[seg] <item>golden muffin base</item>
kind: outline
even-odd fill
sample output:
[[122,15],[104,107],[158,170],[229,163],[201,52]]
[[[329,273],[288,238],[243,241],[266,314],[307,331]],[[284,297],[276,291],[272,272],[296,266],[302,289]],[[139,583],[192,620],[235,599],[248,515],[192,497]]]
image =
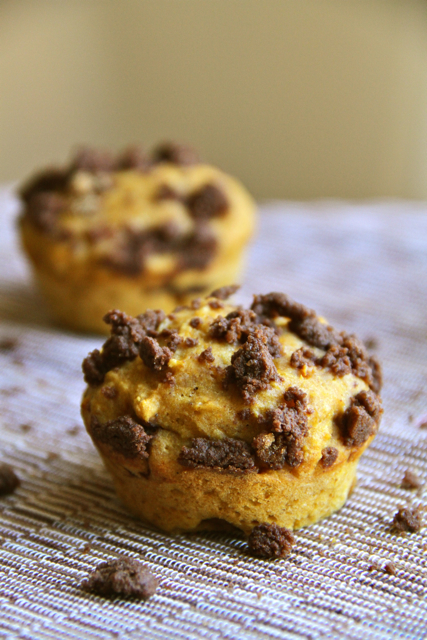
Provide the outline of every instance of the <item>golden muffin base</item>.
[[[287,328],[289,319],[279,318],[273,320],[278,328],[281,353],[274,360],[278,376],[265,387],[254,393],[252,403],[248,404],[235,384],[224,386],[224,373],[240,345],[212,338],[211,328],[214,319],[236,311],[236,307],[209,298],[203,304],[176,312],[164,320],[158,328],[177,332],[182,341],[169,360],[167,370],[175,379],[168,385],[163,371],[155,372],[138,357],[108,371],[102,383],[89,384],[83,398],[82,415],[86,427],[112,476],[118,496],[136,516],[168,532],[196,531],[202,529],[223,528],[224,523],[248,533],[259,523],[273,523],[292,529],[312,524],[341,508],[354,486],[358,460],[375,435],[376,427],[359,442],[346,442],[339,422],[357,394],[368,392],[368,383],[351,372],[338,376],[322,366],[296,368],[290,364],[292,355],[307,343]],[[302,444],[303,459],[297,465],[285,464],[279,469],[258,467],[242,472],[217,468],[186,468],[180,460],[180,452],[197,438],[210,442],[233,438],[253,446],[254,438],[264,431],[262,418],[279,405],[284,392],[290,389],[301,391],[307,400],[308,429]],[[122,416],[131,416],[138,424],[157,425],[146,455],[124,455],[114,444],[99,438],[93,428],[93,421],[101,425],[119,420]],[[323,464],[323,455],[332,448],[335,460],[330,464]],[[212,352],[209,361],[199,356],[209,347]],[[183,346],[185,341],[197,339],[197,345]],[[320,362],[323,350],[314,348]]]
[[[66,196],[66,208],[58,214],[55,228],[51,231],[38,228],[31,216],[31,201],[20,220],[20,230],[23,247],[31,261],[37,282],[56,322],[65,327],[77,330],[107,333],[107,329],[101,318],[112,308],[119,308],[131,315],[139,314],[148,308],[162,309],[168,312],[199,295],[204,295],[223,285],[241,280],[246,246],[254,231],[255,207],[251,196],[238,181],[212,166],[201,164],[183,167],[164,162],[143,173],[133,170],[110,173],[111,187],[99,194],[75,194],[72,177]],[[154,228],[173,226],[184,238],[196,232],[201,220],[191,215],[188,202],[192,195],[208,185],[217,186],[228,202],[228,209],[219,215],[202,221],[202,225],[217,244],[213,254],[206,264],[196,266],[181,266],[182,257],[172,249],[148,254],[139,272],[131,273],[108,264],[125,229],[132,229],[132,233],[145,233]],[[175,199],[156,200],[156,194],[167,186],[180,196]],[[96,198],[93,213],[81,213],[88,197]],[[91,173],[79,172],[74,179],[84,183],[96,178]]]
[[327,471],[319,467],[311,474],[304,476],[295,476],[283,470],[249,474],[236,477],[226,472],[202,470],[184,470],[163,459],[159,466],[152,460],[150,464],[150,478],[140,476],[145,472],[144,465],[139,468],[129,460],[114,456],[97,445],[103,460],[113,479],[116,492],[120,499],[135,516],[167,532],[174,533],[226,528],[227,523],[248,534],[259,523],[273,523],[292,530],[312,524],[334,513],[344,505],[355,484],[358,459],[344,462]]

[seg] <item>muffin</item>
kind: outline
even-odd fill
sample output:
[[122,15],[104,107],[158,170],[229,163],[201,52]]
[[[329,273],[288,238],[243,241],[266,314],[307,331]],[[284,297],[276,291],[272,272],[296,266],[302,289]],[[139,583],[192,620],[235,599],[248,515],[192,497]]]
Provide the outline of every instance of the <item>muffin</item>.
[[381,371],[378,363],[355,336],[335,330],[311,310],[279,293],[255,296],[250,310],[227,303],[227,297],[236,287],[225,287],[168,315],[160,311],[148,311],[134,318],[115,310],[104,317],[112,332],[101,351],[95,350],[84,360],[83,369],[88,386],[82,399],[82,415],[88,431],[113,478],[118,496],[135,515],[163,530],[173,532],[235,527],[247,534],[261,523],[294,529],[313,523],[342,507],[354,486],[358,460],[377,432],[382,412],[380,396]]
[[136,315],[148,308],[161,308],[168,312],[178,305],[187,303],[198,294],[205,295],[214,288],[239,279],[246,245],[254,230],[255,212],[253,199],[238,181],[214,167],[200,162],[196,153],[190,147],[168,143],[158,146],[149,157],[138,147],[130,148],[118,157],[91,149],[80,149],[67,168],[47,170],[31,179],[19,192],[24,205],[19,221],[23,246],[32,263],[37,281],[56,321],[63,326],[77,330],[105,332],[104,315],[110,308],[119,308],[131,315]]

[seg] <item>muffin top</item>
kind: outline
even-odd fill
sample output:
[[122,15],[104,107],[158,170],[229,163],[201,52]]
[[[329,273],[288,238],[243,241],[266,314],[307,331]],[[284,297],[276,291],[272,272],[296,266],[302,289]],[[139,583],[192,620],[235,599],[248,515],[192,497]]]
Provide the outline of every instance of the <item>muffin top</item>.
[[233,472],[288,469],[300,474],[318,464],[326,468],[366,446],[376,432],[382,412],[380,399],[381,371],[378,363],[355,336],[336,331],[314,312],[280,293],[257,295],[249,309],[229,304],[226,299],[238,287],[225,287],[166,316],[160,311],[148,311],[134,319],[116,310],[109,312],[104,319],[111,327],[111,334],[101,351],[95,350],[84,360],[83,369],[88,387],[83,402],[83,412],[92,417],[91,436],[127,456],[138,455],[138,442],[144,448],[148,441],[165,433],[173,434],[179,463],[190,468],[220,468]]
[[253,230],[254,218],[254,206],[251,197],[239,182],[214,167],[200,162],[197,153],[189,147],[171,143],[159,145],[149,157],[138,147],[131,147],[117,157],[107,153],[85,148],[78,152],[67,167],[47,170],[35,176],[21,189],[20,194],[24,206],[20,221],[21,227],[62,246],[62,253],[55,258],[66,263],[67,249],[74,262],[86,261],[126,275],[135,276],[145,271],[164,271],[176,273],[184,269],[203,269],[215,258],[220,245],[223,252],[246,240]]

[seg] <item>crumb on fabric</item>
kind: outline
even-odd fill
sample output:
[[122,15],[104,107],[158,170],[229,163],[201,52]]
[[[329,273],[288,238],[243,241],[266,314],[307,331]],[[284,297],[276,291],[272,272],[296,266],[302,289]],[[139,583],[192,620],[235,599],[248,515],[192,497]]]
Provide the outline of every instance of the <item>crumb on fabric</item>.
[[401,482],[401,488],[406,489],[417,489],[421,488],[423,484],[418,475],[408,468],[405,472]]
[[410,506],[408,507],[401,507],[395,515],[393,519],[392,528],[398,532],[418,532],[421,528],[423,523],[421,510],[419,506]]
[[14,492],[16,488],[20,485],[20,481],[18,477],[11,466],[4,463],[0,463],[0,496],[5,496],[10,494]]
[[248,545],[252,554],[266,558],[283,558],[289,554],[295,542],[292,532],[285,528],[274,524],[263,523],[257,526],[252,530],[248,540]]
[[14,351],[18,347],[19,343],[17,339],[13,338],[6,337],[0,339],[0,352],[4,353],[8,353]]
[[97,566],[81,584],[83,590],[103,596],[111,597],[115,596],[134,597],[140,599],[147,599],[154,594],[158,586],[158,581],[146,567],[138,560],[126,557],[122,557],[104,562]]

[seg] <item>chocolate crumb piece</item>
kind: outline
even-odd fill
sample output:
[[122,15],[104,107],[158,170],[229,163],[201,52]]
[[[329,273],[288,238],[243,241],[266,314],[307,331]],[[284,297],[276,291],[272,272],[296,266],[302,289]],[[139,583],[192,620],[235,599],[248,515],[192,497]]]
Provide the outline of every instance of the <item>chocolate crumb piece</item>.
[[181,200],[181,195],[175,190],[170,186],[166,184],[161,184],[154,195],[154,201],[173,200]]
[[7,353],[14,351],[17,348],[18,344],[18,340],[14,338],[6,338],[8,337],[0,339],[0,352]]
[[113,170],[115,162],[111,153],[107,151],[88,147],[81,147],[76,153],[71,163],[70,173],[73,173],[77,171],[85,171],[90,173],[109,172]]
[[101,384],[104,380],[106,373],[115,367],[121,365],[125,362],[133,360],[137,357],[142,339],[146,336],[147,332],[157,331],[160,324],[165,319],[165,314],[161,311],[149,310],[135,318],[117,310],[113,310],[104,315],[104,321],[111,326],[111,334],[105,343],[101,352],[97,349],[91,352],[83,362],[82,368],[85,380],[89,385],[94,386]]
[[194,469],[204,469],[208,468],[217,471],[226,471],[234,474],[238,474],[257,471],[253,455],[250,446],[244,441],[232,438],[223,438],[219,440],[212,440],[205,438],[193,438],[189,447],[184,446],[181,451],[178,457],[178,462],[186,467]]
[[215,357],[212,352],[212,348],[210,345],[208,348],[200,353],[198,357],[198,361],[203,364],[212,363],[215,361]]
[[305,367],[312,367],[316,364],[317,360],[315,355],[313,351],[308,347],[302,347],[291,354],[290,365],[294,368],[298,369],[302,369]]
[[224,215],[228,209],[228,201],[223,191],[217,186],[213,184],[208,184],[203,186],[191,195],[187,200],[187,205],[191,215],[196,219],[207,220],[213,217],[216,217]]
[[213,297],[217,298],[221,300],[226,300],[236,292],[240,287],[240,285],[228,285],[230,286],[225,286],[217,289],[212,292],[208,297]]
[[15,473],[11,466],[4,463],[0,463],[0,496],[5,496],[10,494],[14,492],[16,488],[20,485],[20,481],[18,477]]
[[80,430],[80,426],[78,425],[74,425],[74,426],[68,429],[67,430],[67,434],[71,436],[75,436],[79,434]]
[[326,469],[332,466],[335,462],[338,456],[338,450],[333,447],[327,447],[322,450],[322,455],[320,461],[321,466]]
[[263,523],[257,526],[252,530],[248,540],[248,545],[252,554],[266,558],[282,558],[287,556],[290,552],[295,542],[292,532],[285,528],[274,524]]
[[20,425],[20,430],[24,432],[24,433],[28,432],[32,430],[32,426],[29,424],[28,424],[25,423]]
[[279,380],[279,376],[271,355],[267,346],[268,336],[264,330],[256,329],[253,333],[249,335],[245,344],[232,355],[231,364],[226,370],[226,374],[225,387],[231,382],[235,382],[242,394],[243,398],[246,403],[251,403],[253,400],[253,395],[259,391],[267,389],[272,381]]
[[419,477],[414,472],[409,469],[408,468],[405,472],[401,482],[401,488],[406,489],[418,489],[423,486],[421,481]]
[[198,345],[198,340],[197,338],[187,337],[184,341],[184,345],[187,347],[193,347]]
[[150,167],[150,160],[140,145],[135,145],[127,148],[119,157],[116,162],[116,170],[132,170],[147,171]]
[[345,411],[341,420],[342,436],[345,446],[354,447],[359,447],[372,435],[376,432],[383,411],[379,397],[371,391],[361,391],[351,399],[350,405]]
[[189,323],[192,328],[197,328],[201,325],[202,321],[200,317],[195,317],[191,319]]
[[158,586],[158,581],[144,565],[139,561],[133,558],[125,557],[120,557],[102,563],[96,567],[82,583],[81,586],[84,590],[103,596],[111,597],[116,596],[133,597],[146,600],[155,593]]
[[113,399],[117,397],[118,393],[117,389],[115,387],[106,385],[101,388],[101,392],[104,396],[105,398],[109,399]]
[[155,163],[168,162],[179,165],[186,166],[197,164],[200,162],[198,154],[192,147],[172,142],[165,142],[156,147],[153,152],[153,160]]
[[50,192],[61,191],[65,188],[68,180],[68,174],[63,170],[55,168],[51,168],[39,173],[22,187],[19,193],[19,196],[27,205],[35,194]]
[[367,349],[372,350],[378,348],[378,340],[374,337],[368,337],[364,342],[365,345]]
[[161,347],[157,341],[150,337],[147,336],[142,339],[139,350],[139,355],[146,366],[155,371],[160,371],[168,366],[169,361],[173,354],[171,350],[167,347]]
[[396,567],[393,562],[389,561],[384,566],[384,571],[390,575],[396,575],[397,572]]
[[[261,320],[270,319],[280,316],[291,319],[287,328],[304,340],[311,346],[326,350],[324,356],[312,363],[328,369],[335,375],[340,376],[352,373],[364,380],[376,394],[380,391],[382,384],[381,366],[375,357],[369,357],[366,348],[355,336],[342,332],[338,332],[329,325],[322,323],[316,315],[314,311],[292,300],[285,294],[274,292],[269,294],[254,296],[254,301],[251,308]],[[305,363],[300,360],[301,353],[295,356],[293,365],[297,368],[301,362],[301,368]]]
[[190,304],[191,309],[196,310],[200,308],[202,303],[201,298],[196,298],[192,300]]
[[310,411],[307,405],[305,393],[296,387],[291,387],[284,393],[284,403],[277,408],[267,411],[259,420],[264,431],[253,439],[252,445],[255,450],[260,466],[264,468],[277,470],[281,469],[287,464],[291,467],[298,467],[303,461],[303,442],[308,432],[308,422],[307,415]]
[[102,425],[96,416],[92,416],[90,426],[91,434],[95,440],[108,445],[117,452],[128,458],[134,458],[138,456],[148,458],[147,446],[153,436],[146,433],[144,427],[136,422],[129,416],[123,416],[105,423]]
[[394,530],[400,532],[418,532],[422,526],[422,516],[420,507],[416,506],[411,506],[409,507],[401,507],[395,515],[392,524]]
[[216,299],[214,300],[210,300],[208,303],[210,308],[215,310],[216,309],[224,308],[224,305],[220,300]]

